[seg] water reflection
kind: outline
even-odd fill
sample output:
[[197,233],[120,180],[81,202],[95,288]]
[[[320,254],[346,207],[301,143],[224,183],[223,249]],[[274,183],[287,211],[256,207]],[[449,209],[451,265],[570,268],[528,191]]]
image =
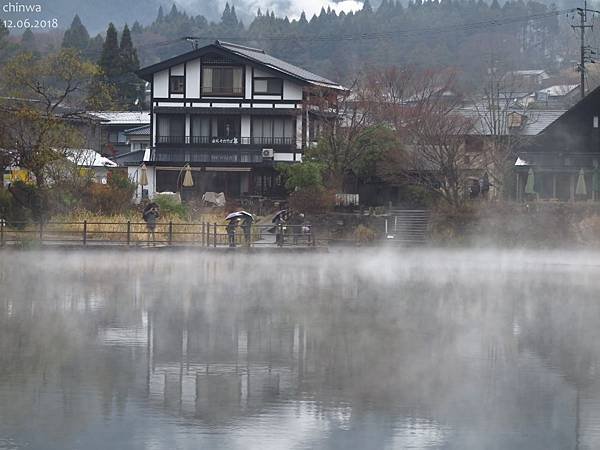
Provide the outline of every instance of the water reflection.
[[158,448],[322,448],[326,449],[439,448],[521,448],[540,449],[597,448],[600,441],[600,397],[598,393],[599,286],[600,254],[420,251],[400,254],[347,254],[255,257],[222,255],[142,253],[94,254],[9,253],[0,263],[0,448],[76,449],[81,448],[153,449]]

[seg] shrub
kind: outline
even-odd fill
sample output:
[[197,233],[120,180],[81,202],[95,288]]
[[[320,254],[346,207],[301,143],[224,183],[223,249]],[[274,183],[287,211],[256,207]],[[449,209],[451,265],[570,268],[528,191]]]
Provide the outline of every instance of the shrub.
[[0,186],[0,219],[6,220],[9,226],[16,226],[20,228],[24,227],[26,222],[30,220],[30,215],[27,209],[17,203],[10,192]]
[[154,202],[158,204],[160,208],[161,215],[164,216],[168,214],[174,215],[182,219],[188,219],[189,213],[187,206],[181,202],[178,198],[172,195],[156,195],[154,198]]
[[298,190],[310,188],[323,187],[323,180],[322,176],[323,168],[322,164],[312,161],[304,161],[303,163],[287,165],[282,164],[277,166],[277,170],[285,177],[285,185],[288,190]]
[[96,183],[92,183],[88,186],[85,204],[86,209],[96,213],[113,214],[117,214],[125,211],[130,207],[133,194],[135,190],[135,185],[127,179],[127,177],[119,173],[109,173],[107,185]]
[[354,233],[354,238],[356,242],[360,244],[372,242],[376,239],[376,232],[372,229],[361,224],[355,228]]
[[313,187],[298,190],[290,194],[288,203],[290,208],[305,213],[313,214],[326,212],[332,210],[335,205],[335,194],[321,187]]

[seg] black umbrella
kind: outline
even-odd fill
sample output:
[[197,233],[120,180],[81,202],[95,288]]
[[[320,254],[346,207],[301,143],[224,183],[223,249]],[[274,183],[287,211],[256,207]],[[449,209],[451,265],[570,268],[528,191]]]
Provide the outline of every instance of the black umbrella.
[[152,209],[154,208],[159,209],[159,205],[158,204],[154,202],[151,202],[147,204],[144,209],[143,212],[144,215]]
[[243,218],[248,217],[253,220],[254,220],[254,216],[250,213],[246,211],[236,211],[226,216],[225,220],[230,220],[238,218]]
[[285,217],[283,216],[287,215],[287,209],[286,209],[278,211],[272,218],[272,223],[276,223],[280,218],[283,219],[285,219]]

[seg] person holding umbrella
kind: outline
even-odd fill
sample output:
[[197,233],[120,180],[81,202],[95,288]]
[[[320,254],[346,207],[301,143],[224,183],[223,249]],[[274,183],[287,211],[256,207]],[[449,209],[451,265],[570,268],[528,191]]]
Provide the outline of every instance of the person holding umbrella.
[[152,202],[145,207],[142,215],[147,227],[148,235],[148,246],[150,242],[150,236],[152,236],[152,241],[155,245],[155,231],[157,219],[160,217],[160,209],[158,203]]
[[284,209],[276,213],[273,218],[271,222],[275,224],[276,238],[276,243],[279,247],[283,246],[283,241],[284,225],[287,220],[288,211]]
[[243,215],[242,220],[241,227],[243,231],[244,235],[245,244],[249,247],[251,243],[251,235],[252,225],[255,218],[249,213],[242,211]]
[[239,216],[235,216],[228,219],[228,224],[226,227],[226,229],[228,237],[228,244],[230,248],[232,248],[236,247],[235,237],[236,231],[239,221]]

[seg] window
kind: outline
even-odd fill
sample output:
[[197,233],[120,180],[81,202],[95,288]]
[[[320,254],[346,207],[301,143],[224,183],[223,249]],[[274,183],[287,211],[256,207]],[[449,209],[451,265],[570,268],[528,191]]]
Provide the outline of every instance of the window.
[[120,131],[113,131],[109,132],[109,143],[124,144],[128,143],[127,142],[127,138],[124,132]]
[[242,83],[242,67],[228,66],[204,66],[202,72],[202,95],[217,95],[240,96],[243,94]]
[[241,125],[240,116],[230,116],[226,115],[214,117],[210,117],[198,115],[193,115],[190,120],[191,122],[191,142],[197,144],[236,144],[240,143]]
[[170,93],[175,94],[183,94],[185,89],[185,77],[183,76],[175,76],[171,75],[170,78]]
[[159,115],[157,118],[157,143],[184,143],[185,139],[185,120],[183,115]]
[[254,144],[264,145],[273,144],[286,145],[293,144],[295,133],[295,123],[292,118],[282,117],[253,117],[252,122],[252,140]]
[[282,95],[283,91],[283,80],[276,78],[254,78],[254,94],[271,95]]

